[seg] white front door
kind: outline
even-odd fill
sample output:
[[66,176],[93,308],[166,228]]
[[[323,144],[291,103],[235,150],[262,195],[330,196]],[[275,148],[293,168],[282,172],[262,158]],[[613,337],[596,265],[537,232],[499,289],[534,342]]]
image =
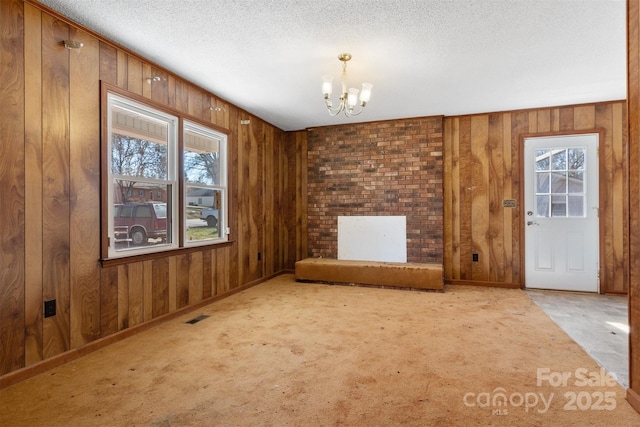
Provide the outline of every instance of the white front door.
[[529,288],[598,292],[599,284],[598,273],[599,269],[598,170],[598,134],[582,134],[578,135],[526,138],[524,142],[525,156],[525,203],[524,207],[525,237],[525,286]]

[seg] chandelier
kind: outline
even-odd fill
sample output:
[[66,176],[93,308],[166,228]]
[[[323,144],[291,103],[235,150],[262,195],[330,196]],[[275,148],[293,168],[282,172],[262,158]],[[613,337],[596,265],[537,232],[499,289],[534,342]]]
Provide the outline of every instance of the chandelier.
[[[346,74],[347,63],[352,57],[351,53],[341,53],[337,58],[343,62],[341,79],[342,91],[339,100],[339,104],[335,109],[330,99],[333,89],[333,76],[326,75],[322,76],[323,81],[322,86],[322,90],[324,97],[326,106],[330,115],[334,116],[343,111],[347,117],[355,116],[361,113],[369,100],[371,95],[372,84],[363,82],[361,91],[355,88],[348,88],[347,83],[347,72]],[[356,110],[356,106],[358,103],[358,93],[360,102],[359,103],[360,108]]]

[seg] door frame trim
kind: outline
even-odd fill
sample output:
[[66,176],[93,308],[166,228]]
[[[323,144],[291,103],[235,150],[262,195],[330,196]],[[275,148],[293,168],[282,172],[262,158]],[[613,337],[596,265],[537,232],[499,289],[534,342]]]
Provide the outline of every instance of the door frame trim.
[[607,200],[605,199],[603,187],[600,183],[602,178],[606,172],[601,156],[602,150],[602,146],[606,133],[605,129],[601,128],[561,131],[556,132],[524,133],[519,135],[519,157],[520,171],[522,178],[519,183],[520,201],[518,205],[517,217],[520,224],[519,228],[520,238],[519,245],[521,272],[521,276],[520,285],[521,289],[526,289],[525,229],[524,220],[524,205],[525,185],[524,160],[525,154],[524,145],[525,139],[577,135],[594,134],[598,134],[598,148],[597,152],[598,166],[598,204],[599,208],[598,223],[598,263],[598,294],[602,294],[603,289],[607,289],[607,284],[604,282],[606,275],[602,274],[602,270],[604,267],[604,249],[603,216],[599,214],[602,212],[603,202]]

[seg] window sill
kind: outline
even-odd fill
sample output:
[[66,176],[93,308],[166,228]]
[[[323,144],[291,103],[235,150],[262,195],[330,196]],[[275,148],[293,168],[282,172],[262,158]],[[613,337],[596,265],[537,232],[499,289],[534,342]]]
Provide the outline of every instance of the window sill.
[[209,245],[195,246],[169,250],[131,256],[126,256],[114,258],[101,258],[100,261],[102,267],[110,267],[129,264],[144,261],[169,257],[173,256],[205,251],[229,246],[235,243],[234,239],[223,242]]

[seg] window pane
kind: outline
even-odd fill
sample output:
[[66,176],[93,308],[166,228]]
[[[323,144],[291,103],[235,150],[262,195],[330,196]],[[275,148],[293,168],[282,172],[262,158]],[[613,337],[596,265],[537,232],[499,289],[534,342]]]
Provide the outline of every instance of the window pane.
[[567,191],[566,187],[567,183],[566,177],[566,173],[562,172],[553,172],[551,175],[551,193],[566,193]]
[[564,150],[554,150],[553,154],[552,155],[552,169],[555,170],[566,170],[566,157],[567,151],[563,149]]
[[[170,191],[169,186],[142,182],[127,181],[116,179],[114,183],[113,232],[116,252],[146,247],[166,245],[171,243],[171,233],[167,233],[169,216],[166,202],[155,202],[138,197],[121,198],[123,194],[139,194],[139,189],[144,189],[143,194],[150,194],[158,190],[163,195],[165,200]],[[153,192],[147,190],[153,186]],[[122,190],[123,185],[126,191]]]
[[550,163],[549,158],[550,154],[550,150],[537,150],[535,151],[536,161],[536,171],[545,171],[549,170]]
[[568,172],[568,193],[584,193],[584,172]]
[[114,204],[125,204],[135,202],[143,202],[152,201],[153,198],[146,199],[145,194],[152,194],[151,191],[147,193],[147,191],[136,191],[139,189],[156,191],[157,195],[155,201],[160,201],[165,202],[168,200],[167,195],[167,185],[158,184],[151,182],[135,181],[115,178],[113,184],[113,196]]
[[536,176],[536,192],[539,193],[550,193],[549,189],[550,175],[549,173],[537,173]]
[[193,186],[187,187],[187,205],[185,206],[186,216],[186,240],[191,242],[209,239],[216,239],[222,237],[222,232],[220,210],[222,203],[222,191]]
[[551,197],[551,217],[566,217],[567,215],[566,200],[566,196],[559,196],[555,195]]
[[185,123],[184,142],[184,167],[186,180],[189,182],[212,185],[221,185],[220,172],[220,140],[218,136],[210,131]]
[[584,196],[568,196],[569,208],[568,217],[584,217]]
[[571,170],[584,170],[585,149],[581,148],[573,148],[568,150],[568,158],[569,162],[568,169]]
[[111,112],[111,170],[114,175],[160,179],[168,179],[168,150],[169,124],[167,120],[154,117],[146,110],[141,110],[132,105],[129,109],[121,105],[113,105]]
[[537,196],[536,199],[536,216],[541,217],[549,217],[549,196]]

